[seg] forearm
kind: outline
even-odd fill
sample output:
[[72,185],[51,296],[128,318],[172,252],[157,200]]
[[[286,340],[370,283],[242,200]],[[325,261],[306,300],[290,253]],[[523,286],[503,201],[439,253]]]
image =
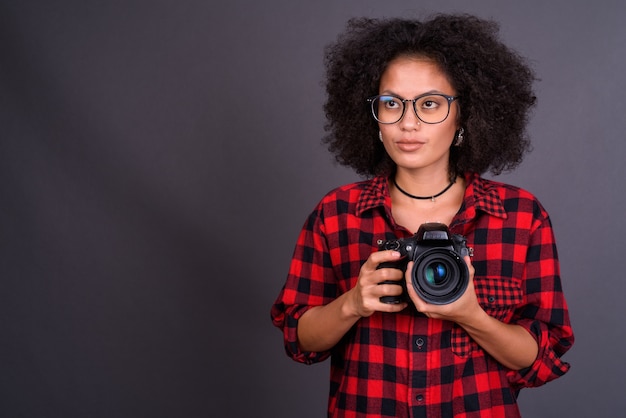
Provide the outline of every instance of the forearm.
[[484,313],[484,314],[473,318],[471,322],[465,323],[459,323],[472,338],[477,343],[494,358],[509,369],[518,370],[528,367],[536,360],[538,353],[538,344],[529,332],[519,325],[509,324],[504,323]]
[[360,318],[353,307],[350,297],[350,292],[342,295],[327,305],[314,307],[305,312],[299,320],[297,329],[298,341],[301,350],[306,351],[319,352],[328,350],[335,346],[348,331]]

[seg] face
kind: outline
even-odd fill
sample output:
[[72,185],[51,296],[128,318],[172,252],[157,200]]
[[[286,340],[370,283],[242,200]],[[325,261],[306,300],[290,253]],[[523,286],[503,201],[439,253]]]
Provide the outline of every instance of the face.
[[[425,172],[441,170],[447,172],[450,148],[458,128],[458,106],[455,100],[450,105],[450,112],[448,116],[443,122],[435,124],[428,124],[419,120],[415,113],[411,101],[405,102],[406,110],[401,120],[393,124],[379,124],[385,149],[400,170],[421,171]],[[439,93],[455,97],[456,92],[447,78],[436,63],[424,59],[401,57],[392,61],[382,75],[379,88],[379,94],[387,94],[397,96],[403,99],[413,99],[426,93]],[[429,111],[418,104],[418,111]],[[422,106],[431,106],[430,101]],[[447,102],[442,104],[447,107]]]

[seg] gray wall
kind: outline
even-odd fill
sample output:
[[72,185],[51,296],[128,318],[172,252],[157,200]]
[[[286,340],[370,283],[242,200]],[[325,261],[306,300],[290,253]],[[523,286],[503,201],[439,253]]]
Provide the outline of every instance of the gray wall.
[[503,38],[531,60],[541,80],[537,85],[539,102],[530,127],[535,149],[516,172],[499,178],[534,191],[552,215],[562,262],[562,277],[578,342],[565,358],[573,364],[570,374],[544,387],[522,391],[521,410],[529,417],[611,417],[626,409],[623,391],[625,331],[624,323],[625,186],[626,124],[626,44],[625,7],[621,1],[422,1],[325,0],[314,2],[233,0],[217,5],[198,0],[29,1],[1,0],[0,9],[0,417],[321,417],[325,412],[328,364],[302,366],[284,356],[280,333],[270,324],[269,309],[283,282],[297,234],[310,209],[327,190],[357,178],[347,169],[337,167],[319,141],[323,133],[322,50],[352,16],[413,16],[436,11],[464,11],[501,21]]

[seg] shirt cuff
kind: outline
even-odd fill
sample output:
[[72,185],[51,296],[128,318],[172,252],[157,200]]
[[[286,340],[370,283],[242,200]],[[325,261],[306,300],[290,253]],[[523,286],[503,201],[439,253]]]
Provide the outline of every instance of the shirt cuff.
[[284,346],[287,355],[295,361],[306,364],[313,364],[323,361],[329,357],[331,353],[330,351],[316,352],[304,351],[300,349],[298,342],[297,331],[298,319],[313,306],[292,306],[284,311],[280,316],[274,319],[274,324],[283,330]]
[[513,387],[517,389],[528,387],[535,387],[540,386],[565,374],[570,368],[569,364],[561,360],[560,356],[555,351],[552,345],[547,325],[538,321],[527,320],[516,323],[526,329],[535,339],[538,345],[538,353],[537,358],[531,366],[517,371],[510,371],[507,376]]

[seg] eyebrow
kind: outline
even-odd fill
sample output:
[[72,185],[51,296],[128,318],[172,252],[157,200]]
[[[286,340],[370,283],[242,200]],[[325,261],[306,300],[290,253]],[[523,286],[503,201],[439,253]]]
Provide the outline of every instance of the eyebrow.
[[[448,94],[438,90],[431,90],[417,95],[412,98],[414,99],[425,95],[434,94],[440,94],[448,96],[456,96],[453,94]],[[378,94],[383,95],[388,95],[403,99],[405,99],[404,97],[392,91],[388,90],[387,90],[380,93]]]

